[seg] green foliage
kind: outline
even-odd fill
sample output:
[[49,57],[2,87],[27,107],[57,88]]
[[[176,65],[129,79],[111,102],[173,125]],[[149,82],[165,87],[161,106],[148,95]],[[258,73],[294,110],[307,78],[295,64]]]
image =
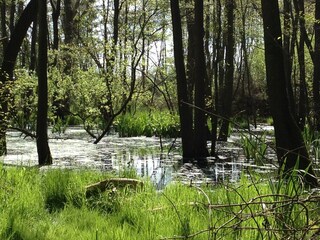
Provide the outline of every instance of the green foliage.
[[306,125],[302,133],[308,150],[314,157],[316,161],[320,159],[320,133],[315,131],[308,125]]
[[273,118],[272,117],[268,117],[266,120],[266,123],[271,126],[273,125]]
[[48,171],[44,177],[42,189],[44,190],[44,201],[46,209],[50,212],[59,211],[63,209],[67,203],[69,203],[76,207],[80,208],[83,204],[83,195],[81,187],[81,183],[77,176],[73,173],[67,170],[63,171],[64,170],[51,170],[53,171]]
[[1,192],[0,196],[1,208],[1,224],[0,239],[32,239],[32,237],[42,237],[37,228],[34,232],[30,226],[39,221],[44,215],[42,211],[43,207],[43,201],[41,201],[40,187],[38,175],[38,171],[35,169],[27,169],[22,167],[16,168],[5,168],[0,165],[0,170]]
[[[303,181],[303,174],[297,170],[292,170],[294,171],[285,177],[276,181],[269,180],[269,186],[273,196],[273,200],[275,203],[272,207],[275,212],[275,217],[274,222],[280,226],[284,230],[297,228],[297,226],[305,226],[309,225],[309,221],[314,213],[310,212],[304,203],[298,202],[295,204],[284,204],[282,203],[291,199],[297,199],[305,194],[305,187]],[[290,233],[284,231],[284,238],[292,237],[295,239],[301,239],[301,233],[297,232]],[[296,169],[298,168],[298,163],[297,161]]]
[[264,164],[267,151],[266,136],[265,134],[261,135],[261,136],[249,134],[248,136],[243,134],[241,137],[241,145],[244,151],[245,156],[248,160],[252,160],[258,165],[262,165]]
[[173,115],[166,111],[154,111],[150,113],[145,111],[134,114],[136,115],[127,114],[119,116],[119,117],[115,123],[116,130],[121,137],[146,136],[150,137],[151,136],[174,137],[178,136],[179,132],[179,118],[177,115]]
[[[64,66],[61,62],[62,66],[56,67],[51,67],[48,72],[49,86],[49,120],[53,127],[52,132],[63,133],[69,124],[81,124],[88,130],[95,130],[104,129],[107,120],[122,104],[127,97],[130,83],[130,79],[123,79],[120,72],[112,76],[98,71],[94,67],[83,70],[79,68],[73,68],[71,74],[65,74],[60,68]],[[35,130],[37,107],[37,76],[25,69],[18,69],[15,76],[16,78],[12,87],[12,93],[14,101],[12,104],[11,119],[13,125],[23,129]],[[134,136],[143,134],[149,136],[155,135],[170,136],[176,136],[179,130],[178,118],[176,115],[172,116],[166,111],[164,113],[156,112],[149,115],[145,112],[133,117],[127,115],[119,117],[118,121],[123,135]],[[143,94],[133,95],[138,100],[134,107],[142,108],[146,105],[150,104],[150,99],[152,99],[152,105],[166,106],[162,99],[155,100],[152,92],[148,90],[142,90]],[[166,86],[157,86],[169,94],[175,88],[173,82],[164,81]],[[58,107],[66,110],[68,115],[67,119],[56,118],[55,113]],[[145,88],[152,88],[152,83],[146,83]],[[134,121],[136,117],[140,120]],[[161,77],[165,74],[161,72]]]
[[36,125],[37,93],[37,76],[34,74],[27,71],[23,69],[19,69],[15,71],[15,80],[12,89],[12,95],[14,96],[11,108],[11,120],[13,125],[21,128],[30,130],[34,131]]
[[105,214],[112,213],[120,211],[121,204],[120,199],[120,195],[117,190],[116,188],[112,188],[103,193],[98,194],[91,197],[87,200],[87,205],[90,209],[95,210],[101,213]]
[[[72,239],[110,239],[114,240],[133,239],[163,239],[175,236],[182,238],[207,239],[288,239],[310,239],[317,230],[319,210],[315,201],[320,197],[317,193],[308,193],[299,183],[298,179],[293,176],[292,180],[274,181],[261,180],[261,176],[250,176],[251,180],[243,176],[240,183],[198,187],[182,185],[178,183],[169,185],[161,192],[157,192],[151,184],[146,182],[143,189],[135,190],[114,188],[91,199],[85,199],[84,189],[86,185],[108,177],[100,172],[83,170],[82,171],[52,170],[40,171],[34,168],[13,167],[9,168],[0,166],[0,238],[4,240],[11,239],[18,239],[31,240],[36,239],[49,240]],[[48,199],[56,199],[50,203],[52,210],[48,208]]]
[[92,68],[85,71],[79,69],[74,72],[74,83],[71,90],[70,97],[72,109],[73,114],[79,116],[86,128],[91,129],[98,129],[103,128],[102,123],[101,106],[104,106],[103,101],[105,101],[106,87],[105,83],[102,77],[96,70]]
[[63,120],[59,117],[57,117],[53,124],[52,131],[52,133],[56,133],[60,134],[65,133],[66,130],[69,124],[69,121],[70,117],[67,117],[67,119],[65,121]]

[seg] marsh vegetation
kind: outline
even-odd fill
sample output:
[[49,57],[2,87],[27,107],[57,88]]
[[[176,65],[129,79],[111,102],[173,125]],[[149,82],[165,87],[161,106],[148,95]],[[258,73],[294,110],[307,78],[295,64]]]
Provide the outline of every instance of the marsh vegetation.
[[[0,4],[0,161],[0,238],[16,240],[29,239],[272,239],[317,239],[320,231],[318,218],[319,184],[318,179],[320,150],[320,1],[288,0],[185,0],[111,0],[88,1],[74,0],[26,1],[2,0]],[[85,186],[99,186],[112,176],[139,179],[145,186],[136,188],[113,186],[88,198]]]
[[[163,191],[157,191],[150,181],[145,181],[144,187],[133,189],[128,186],[123,188],[110,187],[107,191],[88,198],[85,194],[85,188],[88,184],[112,177],[106,173],[89,170],[75,171],[58,169],[49,171],[42,171],[37,168],[15,167],[9,167],[0,166],[1,199],[0,232],[1,239],[22,239],[26,240],[39,239],[47,240],[76,239],[108,239],[112,240],[135,239],[282,239],[317,239],[319,231],[319,208],[318,204],[320,196],[318,191],[306,191],[301,182],[298,175],[293,176],[285,181],[275,181],[275,179],[264,179],[256,174],[244,175],[239,182],[235,183],[222,182],[218,184],[197,185],[170,184]],[[119,172],[117,176],[135,178],[135,171]]]

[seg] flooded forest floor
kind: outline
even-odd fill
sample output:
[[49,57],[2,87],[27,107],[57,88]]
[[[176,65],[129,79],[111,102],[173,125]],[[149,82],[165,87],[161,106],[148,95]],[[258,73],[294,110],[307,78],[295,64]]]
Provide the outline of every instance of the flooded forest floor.
[[[156,137],[139,137],[121,138],[116,134],[112,134],[106,137],[98,144],[93,144],[93,141],[81,127],[69,127],[64,134],[54,134],[49,131],[49,143],[53,159],[53,165],[43,168],[57,168],[80,169],[84,168],[95,169],[103,171],[110,171],[116,174],[120,171],[130,169],[134,169],[139,177],[151,179],[158,189],[162,188],[172,181],[191,182],[195,184],[225,182],[223,181],[237,182],[243,174],[247,175],[253,173],[267,174],[276,173],[277,165],[275,153],[272,146],[274,145],[273,132],[273,126],[260,125],[256,128],[252,128],[249,133],[247,130],[233,130],[233,131],[227,142],[217,142],[217,153],[216,157],[208,157],[209,166],[205,168],[199,168],[195,164],[189,163],[182,164],[181,147],[181,143],[180,139],[160,139]],[[8,131],[7,135],[8,153],[2,160],[4,164],[32,166],[37,165],[37,153],[35,140],[28,137],[25,138],[20,132],[12,131]],[[312,147],[310,151],[314,158],[316,164],[315,169],[318,170],[319,161],[316,159],[318,154],[312,154],[319,150]]]

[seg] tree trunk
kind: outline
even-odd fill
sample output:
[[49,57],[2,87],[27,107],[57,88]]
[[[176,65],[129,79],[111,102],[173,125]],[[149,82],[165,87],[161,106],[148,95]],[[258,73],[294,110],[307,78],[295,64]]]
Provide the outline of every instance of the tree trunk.
[[[64,0],[64,16],[63,21],[64,39],[64,43],[69,47],[74,43],[75,31],[75,19],[74,21],[77,12],[78,0]],[[67,52],[65,56],[65,62],[64,73],[68,75],[69,75],[72,67],[72,54]],[[68,49],[69,52],[73,51],[70,49]],[[58,116],[63,118],[65,116]]]
[[[15,20],[16,6],[16,1],[14,0],[10,3],[10,13],[9,26],[10,34],[12,34],[14,29]],[[21,4],[22,4],[23,7],[23,3],[18,3]]]
[[[243,71],[241,71],[243,84],[243,93],[242,97],[245,99],[246,105],[247,125],[249,133],[250,131],[250,117],[253,116],[253,123],[256,129],[257,126],[256,119],[256,114],[254,98],[252,95],[252,79],[250,66],[249,51],[247,47],[248,43],[247,42],[247,34],[246,27],[248,22],[247,19],[247,15],[250,14],[248,6],[249,6],[247,1],[244,6],[243,1],[240,1],[241,17],[241,28],[240,32],[241,46],[242,59],[241,60],[243,63]],[[247,87],[247,91],[245,91],[245,87]]]
[[74,18],[76,14],[76,7],[73,0],[64,0],[64,11],[63,28],[65,37],[65,41],[63,41],[67,44],[73,43],[75,31],[74,20]]
[[211,116],[212,133],[211,134],[211,156],[214,156],[216,152],[216,145],[218,129],[218,118],[219,110],[221,110],[220,104],[219,87],[219,72],[222,68],[219,66],[222,65],[223,53],[223,49],[221,45],[222,22],[222,11],[221,0],[217,0],[215,5],[216,9],[216,18],[217,30],[215,39],[214,44],[214,49],[216,49],[216,54],[215,52],[216,57],[213,63],[214,71],[214,115]]
[[0,119],[1,117],[0,126],[0,156],[6,154],[6,133],[8,121],[8,98],[10,98],[9,91],[7,88],[7,81],[13,79],[13,72],[17,57],[19,51],[25,36],[29,27],[34,19],[36,12],[36,0],[31,0],[24,10],[19,19],[14,29],[5,51],[1,68],[0,75],[0,82],[1,80],[0,89],[0,107]]
[[113,45],[115,49],[115,45],[116,46],[118,42],[119,32],[119,20],[120,8],[120,4],[119,0],[114,0],[114,12],[113,25],[114,29],[113,36]]
[[314,127],[316,131],[320,131],[320,92],[319,94],[320,88],[320,37],[320,2],[316,0],[315,13],[315,21],[314,25],[315,35],[314,58],[313,66],[314,66],[313,87],[313,91],[314,111]]
[[[61,9],[61,0],[57,0],[55,3],[54,0],[50,0],[50,2],[52,10],[52,18],[53,36],[53,42],[52,49],[54,50],[58,50],[59,46],[59,20]],[[53,66],[56,66],[57,64],[57,56],[55,55],[53,62]]]
[[[292,5],[291,0],[284,0],[284,32],[283,36],[284,62],[285,71],[287,83],[288,97],[289,102],[291,110],[291,112],[296,120],[296,116],[295,103],[292,85],[292,70],[293,60],[295,39],[295,26],[292,26],[291,21],[292,23]],[[291,32],[293,33],[292,36],[293,36],[291,39]]]
[[1,35],[2,49],[3,55],[4,55],[8,42],[8,37],[6,23],[6,12],[7,6],[6,8],[6,3],[7,2],[3,1],[0,3],[1,17]]
[[303,130],[305,126],[307,114],[308,99],[307,86],[306,79],[305,60],[304,39],[303,35],[300,35],[298,50],[299,74],[299,95],[298,116],[298,123],[301,130]]
[[299,20],[299,25],[300,31],[299,42],[297,45],[297,49],[299,68],[299,86],[300,84],[299,93],[298,118],[298,123],[301,130],[303,130],[305,126],[306,118],[307,114],[308,102],[306,78],[305,59],[305,51],[304,47],[305,41],[305,37],[303,33],[303,28],[305,24],[305,13],[304,0],[300,0],[298,1],[294,1],[295,11],[296,9],[296,14]]
[[194,8],[191,6],[195,5],[193,0],[187,0],[188,5],[186,9],[187,29],[188,35],[187,50],[188,48],[187,55],[187,66],[186,70],[187,84],[187,88],[188,98],[191,104],[192,103],[193,103],[194,98],[194,94],[195,76],[195,49],[194,28]]
[[196,107],[194,115],[194,128],[195,126],[194,135],[195,157],[201,165],[205,162],[205,159],[208,155],[207,145],[206,118],[205,110],[206,110],[205,102],[206,90],[205,82],[206,72],[206,67],[204,51],[204,32],[203,1],[195,1],[195,23],[194,27],[195,47],[195,105]]
[[289,105],[289,101],[286,80],[282,43],[281,36],[282,36],[281,29],[278,0],[261,0],[264,30],[265,52],[265,56],[267,79],[267,87],[272,117],[273,117],[275,133],[277,155],[280,166],[279,173],[286,175],[296,168],[300,170],[305,170],[309,173],[304,176],[304,178],[307,182],[313,185],[317,185],[317,180],[313,171],[308,153],[302,136],[299,128],[293,116]]
[[223,118],[222,124],[219,135],[219,140],[223,141],[227,141],[229,128],[229,125],[232,112],[233,87],[234,75],[234,60],[233,62],[234,54],[234,14],[235,4],[234,0],[227,0],[226,4],[227,14],[227,35],[226,58],[226,65],[225,67],[226,71],[225,78],[225,82],[223,90],[222,114]]
[[35,19],[33,23],[32,33],[31,44],[30,60],[30,64],[29,69],[31,71],[35,71],[36,69],[36,44],[38,37],[38,25],[37,16],[35,16]]
[[[64,42],[66,46],[66,50],[65,50],[63,58],[64,62],[64,68],[63,70],[64,74],[69,75],[71,74],[73,60],[72,49],[72,45],[75,39],[75,33],[76,29],[75,24],[75,17],[77,13],[77,9],[79,4],[79,0],[64,0],[64,17],[62,20],[62,26],[64,34]],[[68,115],[70,111],[70,101],[69,96],[66,96],[62,99],[56,99],[57,93],[54,93],[54,97],[52,105],[53,105],[54,113],[56,119],[60,119],[65,120]],[[58,44],[57,31],[58,31],[57,27],[57,23],[60,12],[60,1],[58,0],[55,8],[53,13],[54,41],[54,47],[59,47],[55,44]]]
[[38,44],[39,48],[38,53],[38,61],[39,59],[38,68],[38,98],[37,121],[37,130],[36,128],[37,136],[37,145],[38,157],[39,165],[48,165],[52,164],[52,159],[48,143],[47,127],[48,105],[48,90],[47,67],[47,38],[48,34],[47,29],[47,9],[46,0],[38,0],[38,8],[39,30],[39,40]]
[[173,29],[174,53],[174,58],[176,71],[177,85],[178,104],[180,119],[181,131],[183,159],[185,163],[194,157],[193,143],[192,122],[192,116],[190,107],[185,103],[189,103],[188,95],[187,90],[187,83],[184,62],[183,48],[182,37],[181,20],[179,2],[178,0],[170,0]]

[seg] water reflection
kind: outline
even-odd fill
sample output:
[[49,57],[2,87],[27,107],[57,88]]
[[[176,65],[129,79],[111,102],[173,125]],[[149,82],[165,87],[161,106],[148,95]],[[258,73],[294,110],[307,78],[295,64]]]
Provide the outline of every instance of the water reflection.
[[[217,159],[213,158],[209,159],[210,164],[207,168],[201,169],[192,164],[181,164],[180,146],[181,142],[177,140],[172,148],[173,139],[162,139],[162,144],[165,151],[161,152],[159,138],[136,137],[130,138],[120,138],[115,135],[108,136],[102,140],[99,144],[93,144],[93,140],[89,138],[83,129],[74,127],[76,128],[69,128],[64,135],[58,135],[50,134],[50,138],[49,143],[53,158],[53,165],[48,168],[87,168],[105,171],[111,171],[118,172],[127,169],[135,169],[138,175],[144,178],[150,178],[153,183],[160,189],[174,179],[178,179],[184,182],[203,183],[214,183],[228,181],[235,182],[239,181],[242,173],[249,169],[253,169],[258,172],[272,172],[276,168],[271,164],[266,164],[262,166],[257,166],[252,163],[247,161],[243,155],[241,148],[230,145],[230,143],[220,143],[217,149],[221,155]],[[8,141],[8,155],[1,160],[6,164],[25,165],[30,166],[37,165],[37,157],[36,144],[35,140],[21,138],[20,133],[13,131],[9,131],[7,139]],[[169,155],[167,149],[172,149]]]
[[[117,172],[132,168],[136,170],[138,175],[142,177],[149,178],[160,188],[170,182],[174,169],[174,165],[179,163],[181,157],[179,154],[179,141],[175,142],[176,149],[169,154],[166,152],[171,146],[173,140],[169,139],[166,140],[162,139],[162,144],[165,152],[161,152],[159,139],[154,137],[152,138],[143,137],[125,138],[119,138],[115,135],[109,136],[105,138],[98,144],[93,144],[93,140],[89,138],[81,128],[71,128],[63,135],[58,135],[50,134],[49,144],[53,158],[53,165],[48,168],[86,168],[111,171]],[[19,132],[9,130],[7,134],[8,154],[1,160],[6,164],[33,166],[38,164],[36,145],[36,141],[29,138],[24,139]]]

